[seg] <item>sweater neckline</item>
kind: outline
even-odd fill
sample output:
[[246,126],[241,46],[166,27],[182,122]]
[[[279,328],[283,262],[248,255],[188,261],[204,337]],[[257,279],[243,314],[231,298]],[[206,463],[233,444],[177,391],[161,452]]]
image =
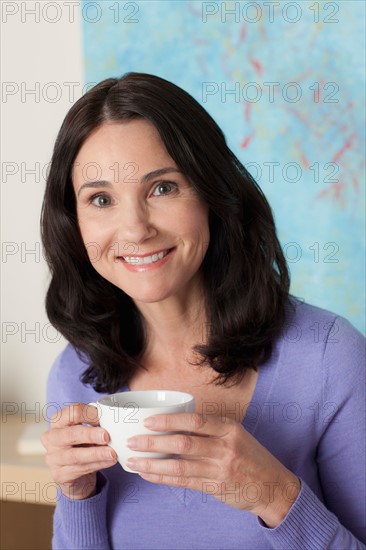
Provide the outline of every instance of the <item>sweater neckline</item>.
[[[282,339],[280,339],[275,342],[271,356],[268,360],[259,367],[257,379],[256,383],[250,403],[247,408],[246,413],[241,423],[246,430],[253,435],[259,424],[262,413],[263,405],[267,400],[268,395],[274,379],[274,375],[278,372],[277,366],[280,359],[282,348]],[[131,391],[128,382],[121,387],[120,391]]]
[[283,339],[279,339],[274,343],[271,357],[259,367],[257,380],[251,400],[241,425],[253,436],[259,425],[263,411],[263,405],[268,402],[270,392],[279,371],[278,366],[281,360]]

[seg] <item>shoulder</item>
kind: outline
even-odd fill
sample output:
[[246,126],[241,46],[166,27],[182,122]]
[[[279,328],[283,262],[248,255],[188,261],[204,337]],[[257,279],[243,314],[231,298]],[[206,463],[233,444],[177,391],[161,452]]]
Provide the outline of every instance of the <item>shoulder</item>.
[[61,376],[65,382],[70,377],[75,383],[75,377],[82,374],[88,365],[88,361],[86,357],[83,357],[69,342],[64,349],[56,358],[53,363],[49,375],[49,380],[59,380]]
[[289,302],[287,309],[286,321],[281,336],[287,343],[296,342],[302,342],[302,346],[313,348],[312,344],[321,344],[320,346],[325,352],[330,344],[339,344],[338,348],[338,352],[347,347],[360,351],[365,347],[365,337],[345,318],[333,312],[310,304],[291,296]]
[[347,385],[350,393],[355,384],[361,383],[365,376],[365,347],[366,339],[347,319],[332,312],[291,297],[287,312],[287,318],[279,340],[281,344],[281,361],[287,373],[295,374],[299,381],[306,385],[311,392],[316,391],[317,384],[323,388],[325,399],[328,392],[340,391],[340,386],[347,393]]
[[80,402],[88,402],[93,401],[101,396],[91,386],[83,383],[81,379],[84,372],[88,367],[88,359],[74,348],[70,343],[65,348],[56,358],[50,370],[47,382],[47,402],[52,403],[55,408],[59,409],[71,403]]

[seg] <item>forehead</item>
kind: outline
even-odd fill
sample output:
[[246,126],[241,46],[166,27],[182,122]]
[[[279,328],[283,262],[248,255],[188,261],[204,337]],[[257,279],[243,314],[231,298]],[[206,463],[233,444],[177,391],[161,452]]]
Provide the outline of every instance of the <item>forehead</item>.
[[78,160],[90,154],[98,155],[103,154],[118,154],[119,157],[122,154],[141,154],[142,151],[146,152],[146,149],[160,150],[167,152],[156,128],[148,121],[144,119],[138,119],[126,122],[108,122],[104,123],[92,132],[82,145],[76,158]]
[[132,170],[134,174],[139,177],[144,174],[169,166],[177,169],[176,163],[169,155],[157,130],[152,123],[141,118],[126,122],[104,123],[92,132],[84,142],[73,164],[72,171],[73,186],[79,186],[81,182],[104,179],[115,181]]

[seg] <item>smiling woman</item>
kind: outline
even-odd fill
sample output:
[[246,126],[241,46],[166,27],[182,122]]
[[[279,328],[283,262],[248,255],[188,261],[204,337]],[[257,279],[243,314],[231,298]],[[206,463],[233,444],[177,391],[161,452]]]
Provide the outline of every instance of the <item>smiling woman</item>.
[[[179,300],[180,304],[197,303],[200,299],[192,289],[198,289],[197,281],[200,266],[209,242],[208,208],[168,154],[155,127],[144,118],[122,123],[104,123],[84,142],[76,158],[73,174],[73,181],[77,203],[77,215],[81,236],[88,249],[91,260],[94,253],[87,245],[94,242],[99,252],[99,259],[93,266],[100,275],[123,291],[137,303],[155,303]],[[83,184],[85,169],[92,161],[96,164],[102,176],[103,183],[92,182],[92,191],[88,182]],[[134,175],[126,178],[125,166],[134,166]]]
[[[227,146],[224,135],[206,111],[188,94],[168,81],[148,74],[130,73],[119,79],[106,79],[83,96],[67,114],[56,141],[43,204],[42,237],[52,277],[45,304],[50,320],[70,343],[56,360],[49,377],[48,400],[59,408],[43,438],[48,463],[60,490],[54,525],[54,548],[179,549],[364,548],[364,449],[365,418],[358,412],[364,409],[364,337],[343,318],[300,301],[289,294],[289,273],[277,236],[271,209],[258,185]],[[141,435],[128,442],[136,452],[127,472],[119,466],[108,432],[91,420],[92,405],[102,394],[149,389],[179,390],[195,396],[195,413],[161,415],[151,427],[158,435]],[[138,452],[148,450],[177,456],[171,459],[138,457]],[[324,341],[312,340],[314,325],[326,329]]]
[[[188,342],[181,343],[182,324],[173,346],[174,352],[167,362],[180,356],[178,349],[194,346],[199,355],[194,358],[212,366],[219,382],[240,381],[248,370],[253,370],[270,355],[272,342],[284,323],[289,284],[288,270],[277,236],[270,206],[257,184],[226,145],[224,135],[210,116],[191,96],[171,83],[153,76],[130,73],[123,78],[105,80],[84,95],[69,112],[61,128],[56,142],[44,199],[42,222],[42,233],[46,256],[53,276],[46,302],[47,313],[54,326],[80,351],[91,359],[82,379],[99,391],[115,391],[141,367],[141,358],[148,343],[146,315],[128,293],[115,280],[124,276],[129,287],[138,278],[139,295],[148,301],[153,277],[157,293],[161,271],[151,270],[150,277],[127,278],[126,269],[122,270],[118,259],[173,248],[174,255],[164,264],[165,284],[171,269],[175,273],[166,290],[161,279],[160,292],[169,291],[173,284],[182,281],[181,294],[189,277],[200,267],[192,285],[200,276],[204,283],[191,298],[189,306],[181,303],[187,322],[193,329]],[[162,182],[154,171],[170,167],[180,171],[162,175],[176,189],[165,197],[146,194]],[[154,309],[165,309],[177,299],[156,301]],[[193,263],[186,273],[179,265],[190,256]],[[86,195],[90,185],[94,192]]]

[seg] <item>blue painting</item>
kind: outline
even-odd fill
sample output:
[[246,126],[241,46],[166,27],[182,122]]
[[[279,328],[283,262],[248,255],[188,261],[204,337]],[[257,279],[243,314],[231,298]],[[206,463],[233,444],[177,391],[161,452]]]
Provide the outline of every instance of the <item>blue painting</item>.
[[280,239],[291,271],[291,292],[307,301],[345,316],[361,331],[365,331],[364,305],[365,301],[365,192],[364,185],[365,101],[364,38],[365,3],[360,1],[326,2],[214,2],[155,0],[133,2],[111,1],[92,2],[84,0],[82,10],[85,83],[94,83],[111,76],[120,76],[129,71],[152,73],[172,81],[186,90],[201,103],[223,129],[229,145],[262,187],[273,209]]

